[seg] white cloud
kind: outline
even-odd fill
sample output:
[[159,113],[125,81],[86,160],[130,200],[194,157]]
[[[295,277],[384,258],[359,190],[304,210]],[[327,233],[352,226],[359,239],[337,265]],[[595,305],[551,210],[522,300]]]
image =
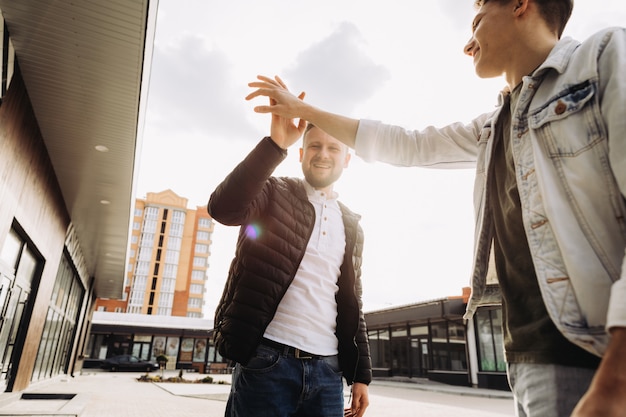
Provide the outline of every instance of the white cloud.
[[342,22],[329,36],[312,45],[297,56],[293,66],[285,71],[285,75],[290,81],[292,87],[297,91],[299,85],[311,92],[308,98],[331,111],[342,113],[351,113],[357,104],[366,100],[390,78],[389,71],[382,65],[376,63],[367,55],[364,46],[365,40],[354,23]]

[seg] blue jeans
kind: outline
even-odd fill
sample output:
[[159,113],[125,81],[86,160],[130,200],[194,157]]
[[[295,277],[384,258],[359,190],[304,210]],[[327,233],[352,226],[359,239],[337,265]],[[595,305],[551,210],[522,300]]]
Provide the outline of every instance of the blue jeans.
[[226,408],[225,417],[343,417],[343,383],[337,355],[313,359],[300,359],[283,355],[274,349],[260,344],[252,359],[244,366],[237,363],[233,371],[231,389]]
[[595,373],[594,369],[545,364],[510,363],[507,370],[509,381],[515,399],[515,416],[520,417],[569,417],[582,396],[587,390]]

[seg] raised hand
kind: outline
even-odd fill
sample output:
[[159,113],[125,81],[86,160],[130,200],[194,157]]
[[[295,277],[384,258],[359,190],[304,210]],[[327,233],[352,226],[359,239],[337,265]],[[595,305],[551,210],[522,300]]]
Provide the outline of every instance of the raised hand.
[[260,81],[255,81],[248,84],[252,88],[257,89],[245,97],[247,101],[260,96],[267,96],[270,100],[270,106],[255,106],[254,111],[260,113],[272,113],[288,119],[304,118],[302,114],[308,105],[303,100],[305,93],[301,92],[297,97],[289,91],[280,77],[276,76],[272,78],[260,75],[256,78]]

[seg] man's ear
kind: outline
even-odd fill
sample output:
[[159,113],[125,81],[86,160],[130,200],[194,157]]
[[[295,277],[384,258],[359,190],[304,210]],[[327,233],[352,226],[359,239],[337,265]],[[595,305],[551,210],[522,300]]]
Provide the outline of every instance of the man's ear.
[[344,162],[344,168],[347,168],[351,159],[351,153],[349,152],[347,152]]
[[304,152],[303,148],[299,148],[299,162],[302,162],[303,158],[303,154]]
[[515,14],[515,16],[520,16],[525,13],[526,10],[528,6],[528,1],[530,0],[516,0],[514,3],[514,7],[513,11]]

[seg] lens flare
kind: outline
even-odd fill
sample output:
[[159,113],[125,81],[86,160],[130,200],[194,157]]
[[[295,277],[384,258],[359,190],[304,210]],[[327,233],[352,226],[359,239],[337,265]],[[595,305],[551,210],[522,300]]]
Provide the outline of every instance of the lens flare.
[[247,237],[251,239],[256,239],[260,236],[261,232],[261,231],[259,226],[254,224],[250,224],[246,226],[246,228],[245,232]]

